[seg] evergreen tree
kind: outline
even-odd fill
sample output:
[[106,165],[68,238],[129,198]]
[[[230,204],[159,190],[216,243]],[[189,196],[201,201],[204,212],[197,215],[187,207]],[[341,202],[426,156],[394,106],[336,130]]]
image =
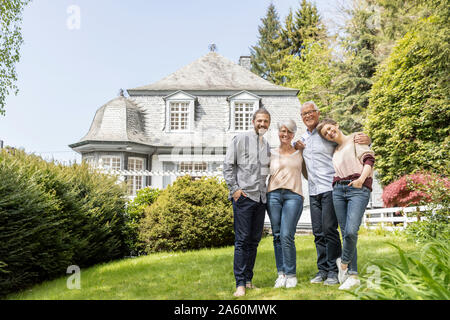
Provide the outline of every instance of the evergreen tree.
[[378,63],[376,52],[379,30],[378,25],[374,21],[378,12],[379,8],[375,6],[371,5],[372,0],[358,0],[355,7],[350,12],[351,18],[346,25],[346,35],[342,40],[341,44],[344,48],[344,60],[337,64],[340,71],[334,85],[335,90],[335,94],[343,97],[333,104],[331,114],[334,119],[339,122],[341,128],[348,133],[362,130],[365,114],[369,101],[369,93],[372,86],[372,78],[376,70]]
[[257,45],[251,47],[250,51],[251,53],[251,57],[252,71],[263,78],[272,82],[280,82],[276,77],[276,73],[280,70],[277,68],[281,65],[277,62],[280,59],[279,48],[276,41],[279,37],[280,26],[281,27],[278,15],[275,7],[272,2],[269,6],[265,17],[261,19],[262,25],[258,27],[259,36]]
[[[302,0],[299,9],[294,12],[291,9],[288,15],[286,16],[284,25],[276,42],[278,45],[280,58],[278,59],[279,63],[278,70],[281,70],[281,73],[287,68],[289,63],[287,59],[288,56],[294,56],[301,57],[302,51],[304,49],[305,41],[311,40],[323,40],[326,36],[326,29],[322,22],[316,6],[306,0]],[[282,77],[276,77],[281,78],[278,83],[282,84],[286,82],[286,79]]]
[[388,59],[377,70],[376,79],[370,94],[370,101],[366,128],[373,141],[373,149],[379,156],[376,165],[382,183],[386,185],[404,175],[424,170],[434,172],[448,177],[450,173],[450,126],[450,78],[448,70],[450,69],[450,28],[448,22],[450,15],[450,7],[439,0],[431,0],[429,5],[436,10],[434,14],[428,18],[422,20],[397,43]]

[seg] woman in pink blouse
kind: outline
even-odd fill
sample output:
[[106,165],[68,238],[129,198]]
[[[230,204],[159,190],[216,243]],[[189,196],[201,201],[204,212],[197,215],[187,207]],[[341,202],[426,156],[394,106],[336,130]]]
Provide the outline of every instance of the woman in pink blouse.
[[292,140],[298,127],[293,120],[288,120],[278,124],[280,145],[277,149],[271,150],[270,165],[270,176],[267,193],[267,210],[271,223],[276,266],[277,267],[278,277],[275,282],[275,288],[285,287],[286,288],[292,288],[297,285],[296,268],[296,258],[295,235],[297,224],[302,212],[303,206],[303,197],[301,176],[304,169],[302,154],[292,146]]
[[339,125],[333,120],[329,119],[324,119],[317,127],[317,131],[323,138],[338,144],[333,155],[333,164],[335,171],[335,176],[333,180],[333,202],[336,214],[341,231],[343,240],[343,248],[341,257],[336,260],[339,271],[338,279],[341,284],[340,289],[348,289],[359,284],[357,268],[357,241],[359,228],[366,208],[369,201],[372,188],[372,171],[375,160],[373,151],[370,150],[369,146],[354,143],[354,134],[346,135],[339,129]]

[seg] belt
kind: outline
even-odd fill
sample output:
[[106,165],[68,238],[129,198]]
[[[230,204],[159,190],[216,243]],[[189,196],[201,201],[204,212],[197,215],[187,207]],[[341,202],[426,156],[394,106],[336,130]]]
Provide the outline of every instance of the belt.
[[343,184],[347,185],[354,180],[338,180],[340,181],[336,181],[336,184]]

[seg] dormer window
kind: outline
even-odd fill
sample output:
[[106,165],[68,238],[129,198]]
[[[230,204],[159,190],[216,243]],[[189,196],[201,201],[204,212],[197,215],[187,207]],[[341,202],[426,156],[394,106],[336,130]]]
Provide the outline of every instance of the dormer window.
[[189,129],[189,102],[169,102],[169,107],[170,130],[171,131],[185,131]]
[[260,97],[249,92],[245,91],[240,92],[227,98],[230,103],[230,120],[229,131],[246,131],[251,129],[252,125],[251,121],[254,113],[259,108],[260,104]]
[[192,132],[194,129],[194,116],[196,97],[182,91],[178,91],[174,93],[163,98],[165,99],[166,105],[166,110],[165,125],[163,130],[167,132]]
[[246,131],[250,129],[252,125],[251,120],[252,122],[252,117],[255,110],[254,103],[252,102],[235,102],[234,105],[234,130],[237,131]]

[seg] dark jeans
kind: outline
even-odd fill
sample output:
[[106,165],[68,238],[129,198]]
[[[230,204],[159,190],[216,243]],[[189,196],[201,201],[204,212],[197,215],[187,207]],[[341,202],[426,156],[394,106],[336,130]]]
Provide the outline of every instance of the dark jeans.
[[234,256],[234,274],[236,281],[236,287],[241,286],[245,286],[246,282],[251,282],[253,277],[253,272],[257,251],[257,247],[261,239],[264,223],[266,207],[264,203],[254,201],[246,197],[242,196],[236,202],[232,198],[234,218],[235,245]]
[[370,198],[371,191],[366,187],[356,188],[342,184],[335,184],[333,191],[333,200],[343,239],[343,247],[341,261],[345,264],[349,264],[348,269],[348,274],[357,274],[357,246],[358,232],[368,203]]
[[317,264],[319,272],[321,273],[323,277],[327,277],[330,272],[337,273],[338,269],[336,264],[336,260],[341,254],[342,250],[339,232],[338,231],[338,222],[334,208],[332,190],[318,195],[310,196],[310,207],[311,219],[317,254]]

